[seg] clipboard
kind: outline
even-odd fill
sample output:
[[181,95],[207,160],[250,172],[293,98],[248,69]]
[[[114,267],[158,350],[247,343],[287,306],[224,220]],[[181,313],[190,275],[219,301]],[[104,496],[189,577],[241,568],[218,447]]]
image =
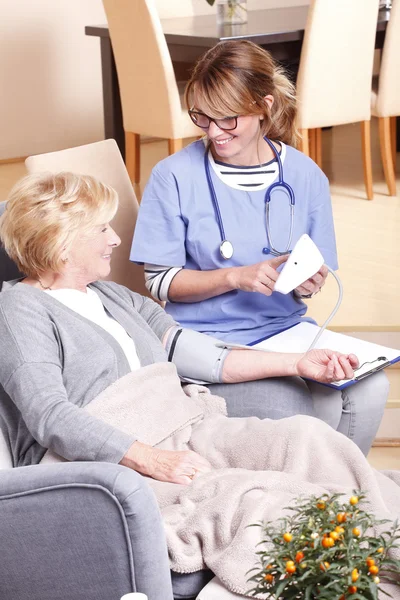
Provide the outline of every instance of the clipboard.
[[[326,329],[316,345],[315,349],[331,349],[346,354],[354,353],[358,358],[360,366],[355,372],[354,379],[320,384],[332,388],[341,390],[353,385],[372,374],[400,361],[400,350],[394,349],[358,339],[354,337],[330,331]],[[256,340],[247,345],[255,349],[276,352],[287,352],[290,347],[290,352],[306,352],[320,329],[317,325],[306,322],[301,322],[273,336]]]

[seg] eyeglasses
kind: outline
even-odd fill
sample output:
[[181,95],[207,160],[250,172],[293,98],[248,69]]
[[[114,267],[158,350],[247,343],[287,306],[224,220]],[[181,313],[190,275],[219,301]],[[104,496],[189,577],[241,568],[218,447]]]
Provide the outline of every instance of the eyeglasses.
[[237,127],[237,123],[238,115],[234,116],[217,119],[212,118],[208,116],[203,113],[195,111],[190,109],[188,112],[189,115],[194,124],[203,129],[208,129],[212,121],[220,130],[229,131],[234,129]]

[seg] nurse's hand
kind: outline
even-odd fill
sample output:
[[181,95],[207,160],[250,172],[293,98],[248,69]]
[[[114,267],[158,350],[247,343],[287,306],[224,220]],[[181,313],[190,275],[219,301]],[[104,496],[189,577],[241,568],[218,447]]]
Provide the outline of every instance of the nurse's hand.
[[232,268],[231,273],[231,279],[234,289],[250,292],[258,292],[270,296],[274,290],[274,286],[279,274],[276,269],[288,260],[289,254],[277,257],[271,259],[254,265]]
[[328,383],[345,379],[352,379],[354,376],[354,369],[358,368],[359,362],[357,358],[354,354],[345,355],[331,350],[323,350],[316,349],[306,352],[297,362],[297,374],[302,377],[309,378],[324,383]]
[[204,458],[195,452],[191,451],[176,451],[162,450],[140,442],[135,441],[121,461],[121,464],[159,481],[188,485],[192,483],[193,478],[200,474],[208,471],[212,468],[209,462]]
[[301,296],[305,296],[316,293],[320,290],[325,283],[326,278],[328,274],[328,269],[324,264],[318,272],[299,286],[295,289],[297,293]]

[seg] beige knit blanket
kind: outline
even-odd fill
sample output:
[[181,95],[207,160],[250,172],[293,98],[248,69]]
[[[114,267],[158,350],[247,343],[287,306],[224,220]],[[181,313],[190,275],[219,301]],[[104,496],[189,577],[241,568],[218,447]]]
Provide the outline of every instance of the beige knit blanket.
[[[198,386],[189,386],[188,396],[183,392],[173,364],[164,363],[146,367],[122,378],[101,394],[85,409],[125,431],[134,431],[140,440],[163,448],[192,449],[209,460],[213,470],[194,479],[190,487],[148,480],[156,493],[164,519],[172,570],[186,574],[209,567],[229,590],[244,595],[249,588],[245,573],[256,564],[255,548],[260,539],[261,529],[246,526],[264,520],[275,520],[284,515],[283,507],[291,506],[298,496],[340,491],[349,495],[354,488],[368,492],[369,508],[381,519],[400,519],[400,472],[379,472],[373,469],[355,444],[319,420],[301,415],[276,421],[253,418],[243,419],[225,418],[223,402]],[[393,598],[400,599],[400,588],[388,588]]]

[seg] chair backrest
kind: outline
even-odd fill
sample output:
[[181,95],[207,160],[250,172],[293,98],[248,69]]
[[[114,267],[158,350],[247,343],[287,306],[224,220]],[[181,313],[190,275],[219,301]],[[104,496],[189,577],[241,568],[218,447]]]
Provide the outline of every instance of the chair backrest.
[[[0,241],[0,290],[1,290],[3,282],[11,280],[16,279],[22,276],[22,275],[15,264],[8,256]],[[0,202],[0,218],[3,213],[7,202]]]
[[400,0],[393,0],[393,4],[390,15],[390,19],[387,28],[385,38],[379,75],[379,85],[376,109],[376,114],[381,117],[396,116],[400,116]]
[[298,123],[300,128],[309,129],[368,120],[371,114],[371,91],[374,51],[379,4],[379,0],[311,0],[301,55],[300,66],[297,81],[297,94],[299,102]]
[[183,137],[181,131],[182,111],[179,93],[171,59],[156,7],[153,0],[103,0],[117,69],[121,98],[124,127],[125,131],[145,135],[150,135],[170,139]]
[[25,162],[27,169],[29,173],[48,171],[54,173],[62,171],[69,171],[93,176],[111,186],[117,191],[119,198],[119,206],[116,216],[111,224],[123,242],[113,253],[112,269],[110,279],[142,294],[149,295],[144,284],[143,267],[136,265],[129,261],[130,248],[138,211],[138,203],[119,150],[115,141],[111,139],[78,147],[45,154],[28,157]]
[[[3,281],[11,280],[17,278],[21,275],[16,266],[8,256],[0,242],[0,291],[2,286]],[[0,425],[0,470],[12,468],[12,458],[9,446],[7,442]],[[0,218],[4,211],[6,203],[1,201],[0,206]],[[0,424],[1,426],[1,418],[0,420]]]

